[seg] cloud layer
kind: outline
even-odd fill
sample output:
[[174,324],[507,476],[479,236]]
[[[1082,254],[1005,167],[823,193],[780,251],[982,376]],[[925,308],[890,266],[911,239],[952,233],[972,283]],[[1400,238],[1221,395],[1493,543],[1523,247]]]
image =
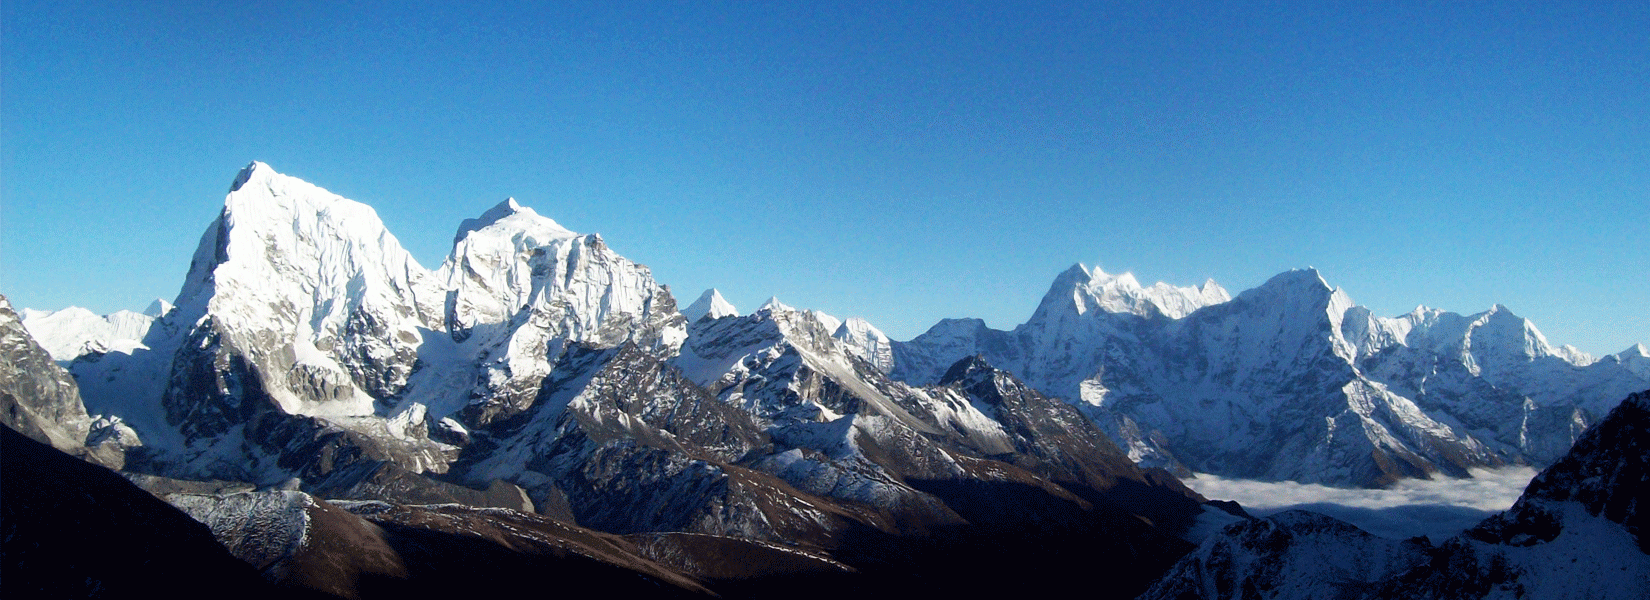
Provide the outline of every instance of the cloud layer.
[[1440,541],[1476,524],[1482,519],[1511,506],[1536,473],[1531,467],[1471,471],[1473,477],[1465,479],[1406,480],[1386,489],[1337,488],[1314,484],[1227,479],[1204,473],[1184,482],[1209,499],[1235,500],[1256,516],[1265,516],[1289,509],[1309,510],[1347,521],[1375,535],[1392,538],[1405,538],[1421,535]]

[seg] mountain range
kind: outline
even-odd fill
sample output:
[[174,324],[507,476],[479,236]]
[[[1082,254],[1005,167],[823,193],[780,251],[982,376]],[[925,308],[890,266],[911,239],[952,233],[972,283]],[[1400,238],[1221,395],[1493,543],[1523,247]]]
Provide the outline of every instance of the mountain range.
[[[1195,546],[1201,524],[1241,519],[1241,511],[1209,503],[1174,477],[1192,472],[1372,487],[1408,477],[1467,476],[1472,468],[1510,464],[1553,465],[1623,398],[1650,387],[1650,357],[1643,346],[1600,359],[1548,343],[1532,324],[1501,307],[1468,317],[1424,308],[1396,318],[1375,317],[1311,270],[1288,272],[1234,297],[1212,282],[1186,289],[1076,266],[1059,276],[1029,321],[1007,332],[974,320],[946,320],[909,342],[893,341],[866,321],[793,308],[775,300],[744,316],[712,289],[684,310],[646,268],[615,253],[599,235],[574,233],[510,199],[459,225],[447,260],[428,270],[405,251],[370,208],[254,162],[235,177],[221,213],[202,235],[179,295],[140,314],[0,309],[7,424],[30,438],[111,468],[205,523],[242,558],[284,585],[346,597],[364,594],[360,578],[317,574],[303,544],[240,543],[248,515],[298,533],[327,524],[395,559],[356,567],[372,579],[445,581],[406,553],[433,528],[447,542],[486,529],[514,562],[551,547],[660,582],[674,592],[765,593],[768,579],[710,559],[719,552],[751,556],[818,580],[820,592],[875,583],[885,589],[931,589],[936,575],[958,590],[983,591],[966,577],[979,569],[1082,569],[1104,577],[1118,597],[1141,592]],[[990,585],[1057,592],[1056,580],[1021,578]]]
[[1396,318],[1377,317],[1311,269],[1286,272],[1233,298],[1211,281],[1195,288],[1142,287],[1129,275],[1111,275],[1077,265],[1058,277],[1029,321],[1010,331],[993,330],[974,319],[945,320],[911,341],[892,343],[893,376],[914,383],[932,382],[950,360],[977,353],[1045,393],[1072,402],[1103,427],[1136,461],[1186,474],[1194,471],[1234,477],[1360,486],[1383,485],[1402,478],[1464,477],[1471,468],[1518,464],[1545,466],[1563,455],[1582,431],[1628,394],[1650,387],[1650,358],[1643,344],[1598,360],[1568,346],[1552,346],[1533,324],[1499,305],[1470,317],[1423,307]]

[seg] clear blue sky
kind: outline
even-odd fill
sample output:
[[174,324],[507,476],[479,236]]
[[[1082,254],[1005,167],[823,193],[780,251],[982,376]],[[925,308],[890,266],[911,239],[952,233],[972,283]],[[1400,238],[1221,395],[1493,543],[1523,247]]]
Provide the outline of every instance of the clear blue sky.
[[1650,337],[1650,2],[1053,3],[595,2],[450,3],[108,2],[5,0],[0,18],[0,289],[19,307],[133,309],[176,294],[196,243],[238,169],[253,159],[372,206],[426,268],[440,264],[459,222],[510,196],[577,231],[601,233],[618,252],[651,267],[684,303],[714,285],[747,312],[772,294],[792,305],[866,317],[897,339],[909,339],[942,317],[978,316],[1004,329],[1027,319],[1054,276],[1076,261],[1183,285],[1214,278],[1235,293],[1286,269],[1311,265],[1377,313],[1395,315],[1422,304],[1471,314],[1499,302],[1536,322],[1552,341],[1610,354]]

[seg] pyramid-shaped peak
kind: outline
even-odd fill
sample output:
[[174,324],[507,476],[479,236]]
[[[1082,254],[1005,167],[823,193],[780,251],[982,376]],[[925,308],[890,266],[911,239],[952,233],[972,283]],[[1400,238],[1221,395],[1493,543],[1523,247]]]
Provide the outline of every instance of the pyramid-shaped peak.
[[1329,285],[1315,269],[1309,267],[1304,269],[1293,269],[1275,275],[1262,284],[1241,293],[1238,298],[1245,302],[1292,311],[1306,311],[1315,315],[1322,311],[1333,319],[1339,319],[1355,305],[1346,293]]
[[163,316],[173,308],[173,304],[165,300],[157,298],[141,313],[152,317],[159,317]]
[[487,226],[501,220],[523,212],[536,215],[533,211],[520,205],[514,198],[510,197],[485,211],[473,221],[480,223],[478,228]]
[[371,206],[345,198],[300,178],[280,173],[265,163],[254,161],[238,173],[225,200],[225,210],[242,216],[237,221],[258,220],[273,218],[282,222],[295,215],[316,212],[336,212],[331,217],[341,220],[357,221],[363,219],[381,226],[375,210]]
[[737,309],[721,295],[717,289],[713,288],[704,291],[695,302],[681,311],[691,324],[705,318],[716,319],[733,316],[739,316]]
[[766,311],[773,312],[787,312],[794,311],[795,309],[783,303],[775,296],[769,298],[766,302],[759,307],[758,312]]
[[1051,293],[1057,291],[1068,291],[1074,287],[1085,286],[1093,279],[1088,267],[1081,263],[1076,263],[1057,276],[1051,288]]

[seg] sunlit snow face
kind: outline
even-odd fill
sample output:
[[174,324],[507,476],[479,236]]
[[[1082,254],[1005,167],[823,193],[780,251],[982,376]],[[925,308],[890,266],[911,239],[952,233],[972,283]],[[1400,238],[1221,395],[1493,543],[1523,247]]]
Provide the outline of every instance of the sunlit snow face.
[[1477,524],[1481,520],[1512,505],[1537,472],[1527,466],[1494,470],[1474,470],[1470,479],[1405,480],[1387,489],[1338,488],[1315,484],[1227,479],[1204,473],[1184,482],[1209,499],[1235,500],[1253,515],[1264,516],[1290,509],[1303,509],[1328,515],[1351,523],[1375,535],[1398,539],[1424,535],[1438,542]]

